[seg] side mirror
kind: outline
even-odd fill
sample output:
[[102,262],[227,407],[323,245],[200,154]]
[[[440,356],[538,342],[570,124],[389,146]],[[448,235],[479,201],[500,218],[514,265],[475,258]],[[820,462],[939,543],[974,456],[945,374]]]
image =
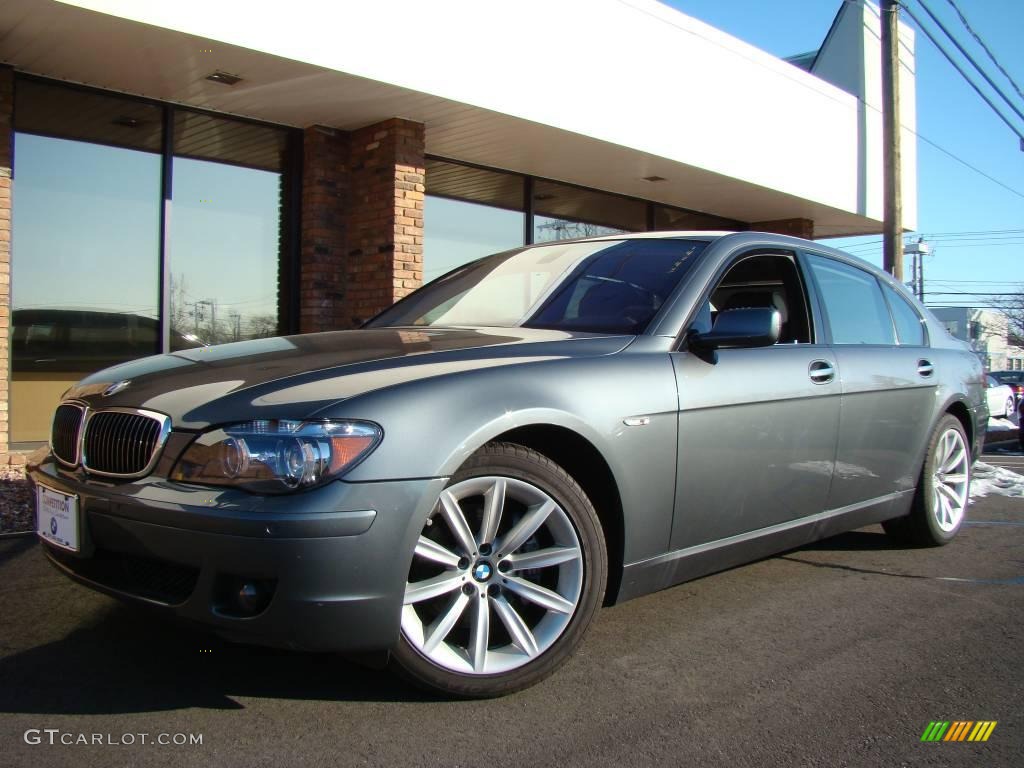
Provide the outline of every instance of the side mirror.
[[718,349],[749,348],[769,346],[777,342],[781,333],[781,315],[776,308],[758,308],[745,308],[721,311],[718,315],[711,331],[703,334],[695,334],[690,337],[690,344],[702,351],[713,351]]

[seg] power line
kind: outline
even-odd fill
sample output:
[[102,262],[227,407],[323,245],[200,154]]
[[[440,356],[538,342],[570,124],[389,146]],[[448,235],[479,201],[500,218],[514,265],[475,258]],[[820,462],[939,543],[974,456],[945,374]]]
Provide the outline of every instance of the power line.
[[943,232],[921,233],[924,236],[931,239],[954,236],[977,235],[1003,234],[1014,233],[1024,233],[1024,229],[1006,229],[1002,230],[978,230],[953,232],[951,231]]
[[916,131],[912,131],[918,138],[970,169],[1010,192],[1024,199],[1024,194],[974,166],[940,145],[924,136]]
[[978,285],[986,286],[993,285],[1005,285],[1007,280],[955,280],[934,279],[929,281],[932,285],[945,286]]
[[[941,243],[947,243],[967,240],[974,241],[988,241],[1015,240],[1024,235],[1024,229],[1007,229],[1005,230],[981,230],[954,232],[917,232],[913,234],[929,241],[937,241]],[[854,243],[843,247],[842,250],[852,253],[874,251],[883,242],[879,239]]]
[[920,29],[979,96],[1022,142],[1024,142],[1024,133],[1017,129],[984,92],[968,75],[947,50],[913,12],[905,5],[900,5],[917,24]]
[[916,0],[944,34],[949,38],[957,49],[963,56],[978,72],[988,84],[1003,100],[1020,119],[1024,120],[1024,115],[1005,94],[1002,90],[988,75],[977,62],[935,15],[923,0]]
[[926,291],[924,295],[938,296],[943,295],[981,296],[1008,297],[1018,297],[1022,295],[1017,292],[983,292],[961,291]]
[[[1024,240],[1009,242],[984,242],[975,244],[969,243],[942,244],[942,250],[968,248],[972,249],[993,248],[1007,248],[1020,246],[1024,246]],[[876,254],[880,251],[877,247],[873,249],[857,251],[848,251],[851,255],[860,256]]]
[[1019,96],[1024,100],[1024,93],[1004,67],[999,62],[983,40],[974,30],[963,13],[954,0],[947,0],[956,12],[962,24],[990,58],[993,63],[1010,83],[1014,88]]

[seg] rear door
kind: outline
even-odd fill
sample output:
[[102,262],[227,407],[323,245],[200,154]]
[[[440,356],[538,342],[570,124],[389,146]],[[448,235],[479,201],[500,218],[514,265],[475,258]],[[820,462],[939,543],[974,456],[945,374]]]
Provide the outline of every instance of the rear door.
[[833,351],[818,339],[809,310],[807,291],[793,252],[773,250],[769,253],[744,253],[735,258],[690,326],[692,330],[708,330],[715,311],[750,306],[775,306],[784,317],[781,342],[771,347],[718,350],[713,363],[688,351],[672,353],[679,393],[677,490],[671,548],[677,550],[788,522],[825,509],[832,474],[839,419],[840,388]]
[[912,304],[894,288],[855,265],[821,255],[804,254],[822,304],[841,378],[842,402],[834,479],[827,506],[833,509],[882,500],[894,493],[911,490],[916,486],[923,449],[931,428],[939,361],[930,353],[924,322]]

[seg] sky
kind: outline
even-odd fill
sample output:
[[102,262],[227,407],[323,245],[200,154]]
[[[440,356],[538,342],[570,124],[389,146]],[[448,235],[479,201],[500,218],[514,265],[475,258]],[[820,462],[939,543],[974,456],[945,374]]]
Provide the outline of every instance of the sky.
[[[900,19],[916,30],[916,37],[918,141],[918,229],[907,241],[923,235],[933,250],[924,263],[926,303],[934,306],[994,304],[999,298],[982,294],[1024,292],[1024,154],[1017,136],[993,113],[904,12]],[[666,4],[782,58],[819,48],[841,4],[839,0],[665,0]],[[1019,87],[1024,88],[1024,0],[955,0],[975,30]],[[962,25],[948,0],[925,0],[926,4],[1024,113],[1024,102]],[[882,257],[881,237],[849,238],[832,243],[881,266]],[[929,22],[919,0],[904,0],[917,17]],[[1008,117],[1016,117],[997,96],[990,96]],[[1015,120],[1016,127],[1024,133],[1024,120]],[[952,44],[940,37],[947,49],[954,50]],[[909,257],[904,274],[910,279]]]

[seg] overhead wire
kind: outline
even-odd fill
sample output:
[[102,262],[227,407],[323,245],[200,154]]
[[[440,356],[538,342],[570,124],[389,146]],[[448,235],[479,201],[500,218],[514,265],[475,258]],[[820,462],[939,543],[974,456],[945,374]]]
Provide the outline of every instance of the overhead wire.
[[1020,119],[1024,120],[1024,114],[1006,95],[948,29],[923,0],[917,0],[917,2],[939,28],[953,44],[965,59],[969,62],[988,84],[1003,100]]
[[[1023,143],[1024,135],[1003,113],[981,88],[968,75],[943,44],[941,44],[915,13],[905,4],[901,2],[900,7],[913,19],[919,28],[929,39],[961,76],[990,108]],[[921,0],[916,1],[924,7]]]
[[973,28],[963,12],[954,0],[947,0],[957,14],[962,24],[968,32],[985,52],[993,63],[1013,87],[1019,96],[1024,100],[1024,92],[1017,84],[1008,72],[996,58],[983,39]]

